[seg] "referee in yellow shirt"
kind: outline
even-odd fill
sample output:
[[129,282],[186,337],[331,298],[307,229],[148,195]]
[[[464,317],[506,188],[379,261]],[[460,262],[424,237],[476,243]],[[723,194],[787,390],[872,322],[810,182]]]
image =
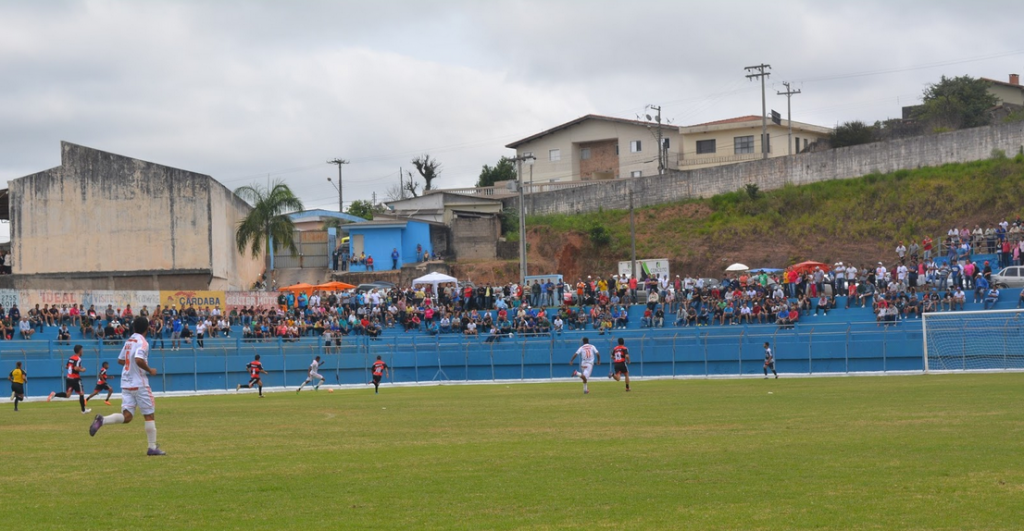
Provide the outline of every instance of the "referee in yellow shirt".
[[18,403],[24,399],[24,385],[27,379],[27,374],[22,368],[22,362],[18,361],[16,365],[15,369],[9,373],[8,379],[11,381],[12,397],[14,401],[14,410],[18,412]]

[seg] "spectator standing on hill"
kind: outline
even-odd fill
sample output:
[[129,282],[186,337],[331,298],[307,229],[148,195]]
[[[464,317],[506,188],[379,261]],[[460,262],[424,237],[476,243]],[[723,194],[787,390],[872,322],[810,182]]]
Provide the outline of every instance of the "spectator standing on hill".
[[922,248],[924,256],[924,260],[929,261],[932,256],[933,244],[933,240],[926,235],[922,241]]
[[907,250],[906,246],[901,240],[895,250],[895,251],[900,263],[903,264],[905,261]]
[[912,261],[918,261],[920,254],[920,247],[916,241],[917,240],[913,240],[908,248],[908,253]]
[[393,248],[393,252],[391,254],[392,263],[393,263],[392,269],[398,269],[398,263],[400,255],[396,248]]

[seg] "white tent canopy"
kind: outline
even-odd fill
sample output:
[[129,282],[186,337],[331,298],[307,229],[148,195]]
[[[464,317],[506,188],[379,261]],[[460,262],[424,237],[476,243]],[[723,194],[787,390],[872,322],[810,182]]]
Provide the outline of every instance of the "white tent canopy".
[[746,271],[750,269],[746,265],[739,263],[734,263],[726,268],[726,272],[731,272]]
[[412,287],[414,288],[419,285],[432,285],[432,293],[436,295],[438,292],[438,285],[444,283],[452,283],[459,284],[456,278],[437,272],[432,272],[428,274],[413,280]]

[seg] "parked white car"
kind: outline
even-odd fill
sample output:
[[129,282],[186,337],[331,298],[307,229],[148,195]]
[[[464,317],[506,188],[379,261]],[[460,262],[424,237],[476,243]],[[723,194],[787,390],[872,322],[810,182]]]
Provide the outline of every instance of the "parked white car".
[[999,288],[1024,288],[1024,266],[1009,266],[996,273],[992,274],[992,283]]

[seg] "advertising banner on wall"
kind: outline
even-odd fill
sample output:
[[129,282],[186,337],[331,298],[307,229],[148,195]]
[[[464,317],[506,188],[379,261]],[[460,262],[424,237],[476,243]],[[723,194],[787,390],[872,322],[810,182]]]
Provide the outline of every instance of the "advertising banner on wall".
[[84,304],[88,307],[84,300],[83,295],[87,292],[68,290],[46,290],[33,289],[29,290],[19,290],[19,306],[26,308],[33,308],[37,303],[41,308],[47,305],[66,306]]
[[277,297],[280,292],[248,291],[246,292],[225,292],[226,304],[228,311],[235,309],[241,309],[242,307],[271,308],[277,306]]
[[[5,309],[10,309],[14,304],[18,304],[21,308],[19,293],[17,290],[4,289],[0,289],[0,304]],[[28,310],[23,308],[23,312]]]
[[225,292],[221,291],[204,291],[180,290],[178,291],[160,291],[160,303],[164,306],[175,306],[179,309],[186,308],[193,305],[196,308],[215,307],[219,308],[223,311],[226,311],[225,296]]
[[[636,262],[638,279],[643,280],[650,278],[658,279],[662,276],[669,276],[669,263],[668,259],[638,259]],[[618,269],[620,275],[631,275],[631,261],[620,261]]]
[[137,311],[144,306],[151,310],[160,302],[160,292],[156,291],[95,290],[90,292],[84,292],[82,297],[86,306],[92,305],[99,309],[104,309],[109,305],[116,309],[122,309],[129,305]]

